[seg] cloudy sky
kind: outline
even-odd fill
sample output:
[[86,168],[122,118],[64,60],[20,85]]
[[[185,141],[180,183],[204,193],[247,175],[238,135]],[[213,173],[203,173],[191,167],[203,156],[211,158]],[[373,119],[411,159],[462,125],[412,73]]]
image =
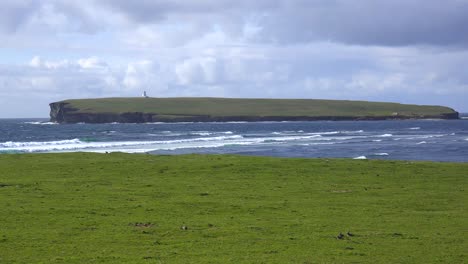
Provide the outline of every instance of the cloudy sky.
[[153,97],[196,96],[275,98],[312,98],[390,101],[405,103],[446,105],[462,112],[468,112],[468,0],[209,0],[82,0],[78,1],[56,0],[0,0],[0,117],[48,117],[49,102],[72,98],[139,96],[145,90]]

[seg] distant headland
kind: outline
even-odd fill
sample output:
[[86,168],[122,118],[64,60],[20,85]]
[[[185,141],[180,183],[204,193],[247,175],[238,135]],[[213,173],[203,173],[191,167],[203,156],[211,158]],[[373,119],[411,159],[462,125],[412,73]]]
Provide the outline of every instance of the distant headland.
[[418,105],[381,102],[338,100],[301,99],[257,99],[190,97],[164,98],[140,97],[126,98],[73,99],[50,103],[50,115],[51,121],[61,123],[109,123],[113,122],[126,123],[167,122],[216,122],[239,121],[302,121],[333,120],[378,120],[401,119],[459,119],[459,113],[450,108],[442,106]]

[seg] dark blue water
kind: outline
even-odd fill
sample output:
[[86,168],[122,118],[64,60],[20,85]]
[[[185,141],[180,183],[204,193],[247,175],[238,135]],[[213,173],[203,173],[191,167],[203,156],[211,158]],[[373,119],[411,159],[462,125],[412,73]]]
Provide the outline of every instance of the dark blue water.
[[0,153],[47,152],[73,152],[77,151],[100,152],[147,152],[155,154],[222,153],[291,157],[334,157],[379,159],[418,160],[449,161],[468,162],[468,119],[456,120],[416,120],[394,121],[337,121],[310,122],[200,123],[177,123],[173,124],[163,123],[137,124],[70,124],[62,125],[50,123],[43,119],[2,119],[0,123]]

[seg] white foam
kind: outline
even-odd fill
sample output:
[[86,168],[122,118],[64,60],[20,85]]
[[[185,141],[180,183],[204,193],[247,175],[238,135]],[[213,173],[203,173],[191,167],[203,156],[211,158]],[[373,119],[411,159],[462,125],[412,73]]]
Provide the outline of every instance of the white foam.
[[61,145],[74,144],[78,144],[82,143],[80,140],[75,138],[76,139],[66,140],[55,141],[39,142],[15,142],[11,141],[0,143],[0,147],[7,148],[16,148],[27,147],[42,146]]
[[309,139],[314,139],[321,138],[321,135],[311,135],[309,136],[295,136],[277,137],[270,137],[260,138],[258,139],[263,141],[261,142],[276,142],[293,141]]
[[308,135],[329,135],[338,134],[341,132],[337,131],[331,131],[327,132],[317,132],[305,133]]
[[358,130],[354,131],[340,131],[340,133],[362,133],[365,131],[361,130]]
[[353,158],[354,159],[367,159],[367,157],[365,156],[360,156]]
[[374,155],[379,156],[387,156],[390,154],[386,153],[374,153]]
[[339,142],[327,142],[323,143],[322,141],[322,143],[316,142],[317,143],[312,143],[300,144],[298,145],[305,146],[321,145],[330,145],[339,144]]
[[189,134],[193,135],[208,136],[213,134],[213,133],[205,131],[202,131],[198,132],[192,132]]
[[41,125],[56,125],[59,123],[53,122],[23,122],[26,124]]
[[426,144],[428,142],[424,141],[420,141],[422,142],[415,143],[419,145],[420,144]]
[[377,139],[375,140],[371,140],[374,142],[381,142],[383,140]]
[[[83,151],[87,151],[89,150],[98,151],[117,148],[128,147],[125,149],[133,149],[139,146],[147,146],[147,151],[154,149],[167,149],[178,148],[197,147],[208,143],[217,142],[222,142],[215,145],[242,143],[245,142],[235,142],[235,140],[241,140],[244,138],[239,135],[233,135],[231,136],[222,136],[206,138],[181,139],[179,140],[153,141],[128,141],[106,142],[84,142],[78,139],[56,141],[36,142],[6,142],[0,143],[0,152],[9,152],[13,151],[26,152],[44,152]],[[252,139],[251,142],[255,142]]]
[[377,136],[379,137],[391,137],[394,135],[392,134],[383,134],[381,135]]
[[413,127],[408,129],[412,130],[418,130],[421,128],[419,127]]

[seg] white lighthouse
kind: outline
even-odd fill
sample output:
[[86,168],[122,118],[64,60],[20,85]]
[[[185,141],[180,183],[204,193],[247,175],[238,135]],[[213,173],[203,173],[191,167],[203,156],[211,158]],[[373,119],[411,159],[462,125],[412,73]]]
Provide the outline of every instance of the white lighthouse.
[[142,95],[142,97],[147,98],[148,98],[148,96],[145,90]]

